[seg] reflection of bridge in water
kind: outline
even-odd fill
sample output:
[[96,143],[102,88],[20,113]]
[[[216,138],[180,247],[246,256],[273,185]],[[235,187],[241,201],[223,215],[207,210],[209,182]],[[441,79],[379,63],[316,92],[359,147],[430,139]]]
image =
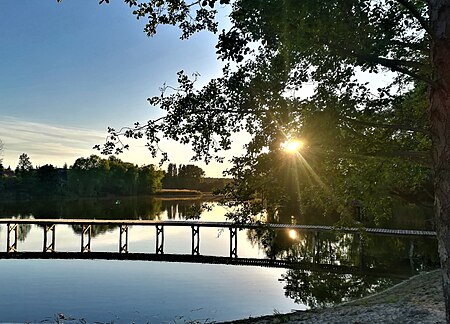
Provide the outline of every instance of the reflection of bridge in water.
[[[90,259],[155,261],[200,263],[288,268],[337,273],[363,273],[367,275],[390,276],[396,275],[390,271],[380,269],[328,264],[322,264],[293,260],[284,260],[261,258],[238,258],[237,231],[243,229],[267,229],[278,230],[282,229],[315,232],[332,231],[357,234],[365,233],[379,235],[421,237],[433,237],[437,234],[433,231],[369,228],[337,228],[330,226],[313,225],[271,224],[260,225],[252,224],[237,224],[226,222],[176,221],[121,220],[64,219],[0,219],[0,224],[6,224],[7,229],[6,246],[6,252],[0,252],[0,259]],[[229,228],[229,257],[200,255],[200,230],[202,228]],[[164,231],[165,227],[191,227],[191,254],[164,254]],[[155,253],[130,253],[128,242],[130,226],[140,226],[155,227],[156,233],[156,240]],[[96,225],[106,225],[119,227],[118,252],[95,252],[91,250],[92,227]],[[56,225],[77,225],[82,227],[79,252],[57,252],[55,247]],[[19,225],[26,224],[42,226],[43,230],[43,245],[42,252],[18,251],[18,241]],[[408,274],[397,273],[397,277],[408,277]]]

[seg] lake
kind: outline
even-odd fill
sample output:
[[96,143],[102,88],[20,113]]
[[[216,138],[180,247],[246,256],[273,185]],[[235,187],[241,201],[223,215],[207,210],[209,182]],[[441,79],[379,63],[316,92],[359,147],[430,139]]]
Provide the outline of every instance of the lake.
[[[172,263],[151,261],[71,260],[0,260],[0,322],[58,322],[58,314],[63,314],[67,323],[97,322],[104,323],[185,323],[191,321],[207,322],[228,320],[331,305],[381,290],[421,271],[437,267],[439,263],[436,240],[432,238],[345,234],[333,232],[294,232],[283,229],[275,231],[261,230],[238,230],[238,257],[259,258],[294,259],[310,265],[326,265],[320,268],[290,269],[211,264]],[[68,201],[45,201],[0,204],[0,217],[35,218],[105,219],[168,220],[184,221],[192,215],[192,207],[200,208],[202,200],[164,200],[147,197],[115,199],[84,199]],[[201,228],[200,253],[205,255],[229,256],[229,233],[223,229]],[[191,254],[191,228],[169,227],[165,231],[165,253]],[[129,251],[154,253],[156,236],[154,227],[132,226],[129,230]],[[118,252],[119,229],[113,226],[94,226],[91,247],[93,251]],[[56,225],[56,251],[80,251],[80,226]],[[35,225],[20,225],[18,251],[42,251],[43,229]],[[429,219],[418,215],[387,222],[390,227],[430,229]],[[211,210],[202,210],[200,221],[225,221],[225,208],[209,202]],[[295,220],[297,224],[332,224],[337,220],[305,215],[300,219]],[[0,250],[6,251],[6,225],[0,225]]]

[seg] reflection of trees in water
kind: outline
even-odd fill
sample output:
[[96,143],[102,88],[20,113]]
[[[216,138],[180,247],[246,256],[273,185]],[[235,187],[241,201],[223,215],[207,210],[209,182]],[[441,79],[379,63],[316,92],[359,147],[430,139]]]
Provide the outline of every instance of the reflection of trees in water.
[[[37,219],[58,219],[60,218],[73,219],[139,219],[152,220],[160,217],[162,205],[161,201],[150,197],[127,197],[123,199],[89,199],[67,200],[35,200],[25,203],[9,203],[1,204],[0,209],[1,217],[9,217],[28,218],[33,217]],[[92,237],[114,230],[118,226],[108,225],[96,225],[92,227]],[[20,241],[24,241],[31,229],[33,225],[25,224],[19,225],[18,237]],[[78,225],[72,225],[73,231],[78,234],[82,234],[82,226]]]
[[311,307],[320,307],[363,296],[393,284],[395,280],[391,278],[380,278],[372,275],[376,273],[383,273],[393,277],[398,275],[408,276],[424,270],[429,270],[440,266],[437,251],[437,241],[433,238],[414,238],[372,235],[346,234],[331,232],[314,232],[298,231],[290,234],[288,229],[279,229],[275,230],[262,227],[260,229],[247,231],[247,235],[252,244],[257,246],[264,251],[267,257],[295,261],[307,264],[313,267],[321,265],[330,265],[353,272],[358,274],[345,274],[311,271],[296,269],[287,271],[283,278],[286,283],[285,294],[296,301],[306,304]]
[[262,227],[248,232],[248,236],[253,245],[258,245],[260,249],[264,250],[268,258],[288,259],[308,262],[333,264],[337,263],[342,264],[353,264],[358,263],[359,251],[359,242],[356,237],[350,234],[343,234],[339,235],[328,232],[312,232],[283,229],[270,229]]
[[23,242],[24,241],[31,230],[32,226],[31,224],[19,224],[18,227],[18,237],[19,241]]
[[[412,204],[405,205],[393,200],[392,213],[389,217],[375,219],[366,214],[362,219],[357,218],[356,209],[352,209],[352,217],[345,220],[348,224],[353,226],[351,223],[355,221],[361,221],[365,227],[399,228],[403,229],[434,230],[433,219],[434,221],[432,209],[423,206],[419,206]],[[337,211],[331,210],[326,210],[319,205],[312,205],[306,204],[301,207],[301,214],[298,210],[295,212],[289,210],[288,206],[284,206],[277,208],[268,208],[266,215],[268,222],[274,223],[314,225],[328,225],[332,226],[338,223],[342,223],[344,220]]]
[[411,273],[416,273],[420,271],[429,270],[435,267],[439,264],[439,260],[437,251],[437,241],[433,238],[422,238],[418,237],[414,238],[400,237],[386,237],[373,235],[369,236],[367,235],[364,239],[362,246],[363,250],[363,260],[365,268],[389,268],[395,265],[401,266],[410,269]]
[[[74,200],[38,200],[30,201],[25,204],[12,202],[0,205],[0,217],[9,217],[28,218],[33,217],[37,219],[57,219],[61,218],[70,219],[100,219],[161,220],[163,211],[167,211],[167,215],[169,219],[197,219],[203,210],[202,201],[182,200],[168,201],[164,201],[147,196],[141,197],[132,197],[104,199],[86,198]],[[91,233],[93,237],[114,230],[118,226],[110,225],[94,225]],[[33,226],[25,223],[19,226],[19,233],[18,238],[23,242]],[[74,233],[78,234],[82,233],[82,225],[72,225]]]
[[62,216],[62,218],[70,218],[75,219],[79,218],[92,219],[137,219],[152,220],[156,218],[161,211],[161,202],[150,197],[128,197],[123,199],[82,199],[68,203]]
[[289,206],[284,206],[277,208],[271,208],[266,215],[267,219],[267,222],[274,223],[292,224],[317,225],[317,224],[324,225],[333,225],[340,221],[341,217],[337,212],[333,211],[329,211],[325,212],[323,207],[317,206],[306,206],[301,206],[301,214],[298,209],[294,211],[290,210]]
[[60,207],[63,202],[64,201],[32,200],[24,202],[22,201],[4,202],[0,204],[0,217],[7,218],[15,217],[20,218],[28,218],[32,217],[37,218],[60,218]]
[[26,204],[18,202],[14,203],[5,203],[0,206],[0,217],[21,217],[21,215],[31,215],[37,219],[50,218],[61,218],[80,219],[84,218],[91,219],[145,219],[151,220],[157,218],[161,212],[161,201],[148,196],[146,197],[129,197],[118,199],[96,199],[92,198],[71,200],[35,200],[27,202]]
[[[19,241],[24,242],[31,230],[32,226],[31,224],[19,224],[18,227],[18,235],[17,237]],[[0,232],[3,230],[1,225],[0,228]],[[11,235],[13,235],[12,233]]]
[[288,259],[313,263],[351,266],[365,268],[393,269],[401,266],[413,271],[417,271],[433,267],[438,264],[437,243],[434,238],[416,238],[388,236],[326,232],[296,231],[293,236],[288,229],[269,229],[262,227],[260,229],[247,231],[247,235],[251,243],[264,251],[269,258]]
[[387,288],[398,282],[398,280],[351,274],[341,274],[321,272],[309,271],[297,269],[289,269],[282,277],[285,283],[285,296],[291,298],[297,303],[301,303],[313,308],[330,306],[339,303],[353,299],[360,298],[367,295]]
[[[31,224],[18,224],[18,237],[17,235],[18,240],[22,242],[25,241],[26,237],[27,237],[31,230],[32,226]],[[27,219],[31,217],[31,215],[27,214],[23,214],[25,215],[19,215],[19,217],[17,218]],[[0,232],[1,230],[2,229],[0,225]]]
[[[114,231],[114,230],[119,227],[115,225],[95,225],[91,226],[91,233],[92,237],[96,237],[97,236],[105,233]],[[75,225],[71,225],[72,229],[75,234],[80,234],[80,236],[83,232],[83,226],[81,225],[77,225],[73,224]]]
[[204,201],[194,200],[196,201],[188,200],[168,200],[166,201],[162,201],[162,207],[167,213],[167,217],[169,220],[182,219],[199,219],[201,214],[204,210],[203,205]]

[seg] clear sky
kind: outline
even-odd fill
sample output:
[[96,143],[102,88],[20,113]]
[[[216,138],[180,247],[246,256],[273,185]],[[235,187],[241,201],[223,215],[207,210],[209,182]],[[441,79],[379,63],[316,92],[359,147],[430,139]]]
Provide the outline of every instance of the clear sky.
[[[34,165],[53,164],[61,167],[66,162],[69,166],[79,157],[98,153],[92,149],[94,144],[103,144],[107,126],[118,128],[160,116],[162,112],[146,103],[148,97],[159,94],[159,88],[163,83],[175,84],[176,72],[182,69],[189,73],[197,72],[201,74],[200,82],[205,82],[212,77],[220,75],[221,65],[215,54],[216,37],[206,32],[197,34],[187,41],[179,41],[179,29],[168,27],[161,28],[155,37],[149,39],[142,30],[143,22],[137,20],[122,0],[113,0],[107,5],[99,5],[97,0],[65,0],[59,4],[54,0],[0,0],[0,139],[4,142],[3,164],[15,168],[20,153],[27,153]],[[131,150],[119,158],[139,164],[156,163],[145,149],[143,142],[131,142]],[[179,145],[170,143],[165,146],[175,163],[189,163],[190,151]],[[213,163],[208,166],[198,164],[206,170],[208,176],[219,176],[225,165]]]

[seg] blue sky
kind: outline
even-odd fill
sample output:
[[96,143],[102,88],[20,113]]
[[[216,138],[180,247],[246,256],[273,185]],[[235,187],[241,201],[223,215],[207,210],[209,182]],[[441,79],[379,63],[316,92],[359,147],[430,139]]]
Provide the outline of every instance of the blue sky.
[[[176,72],[182,69],[189,73],[197,72],[201,74],[200,82],[205,82],[212,77],[220,75],[221,65],[215,54],[216,37],[206,32],[197,34],[187,41],[179,40],[180,32],[175,28],[163,27],[155,37],[149,38],[142,31],[143,21],[137,21],[131,13],[131,9],[120,0],[114,0],[108,5],[99,5],[97,0],[66,0],[58,4],[53,0],[0,0],[0,138],[4,143],[3,164],[14,168],[21,153],[26,152],[35,166],[50,163],[60,166],[67,162],[70,166],[77,157],[96,153],[91,149],[94,144],[103,143],[107,126],[118,127],[160,116],[161,112],[147,103],[146,99],[159,93],[159,88],[163,83],[175,84]],[[155,163],[140,142],[132,142],[131,150],[119,158],[139,164]],[[179,144],[167,143],[167,149],[176,163],[189,163],[190,152]],[[207,167],[202,165],[210,176],[218,176],[225,167],[214,163]]]

